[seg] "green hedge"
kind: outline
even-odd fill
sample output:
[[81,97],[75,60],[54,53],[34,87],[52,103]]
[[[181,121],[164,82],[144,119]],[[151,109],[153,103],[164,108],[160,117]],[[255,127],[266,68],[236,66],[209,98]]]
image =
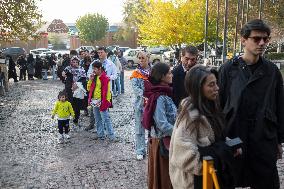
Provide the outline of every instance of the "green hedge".
[[284,60],[284,53],[270,53],[268,54],[263,55],[268,59],[271,60]]

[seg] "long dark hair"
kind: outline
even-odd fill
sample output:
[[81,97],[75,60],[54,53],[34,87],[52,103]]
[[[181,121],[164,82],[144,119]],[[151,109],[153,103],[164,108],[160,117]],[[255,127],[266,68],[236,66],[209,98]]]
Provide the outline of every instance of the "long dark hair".
[[[190,69],[190,71],[186,74],[184,83],[186,92],[188,96],[179,107],[177,120],[179,124],[179,122],[184,119],[188,120],[189,116],[188,111],[195,109],[199,110],[199,115],[202,115],[206,117],[211,125],[215,135],[220,136],[223,128],[223,124],[224,124],[223,120],[219,106],[218,99],[214,101],[206,99],[203,94],[202,89],[207,77],[213,73],[217,79],[217,72],[214,70],[204,66],[196,65]],[[187,122],[186,125],[190,125]],[[191,130],[192,128],[188,128]]]
[[153,85],[158,85],[161,81],[162,77],[166,75],[169,71],[170,70],[170,66],[164,63],[158,63],[156,64],[152,67],[150,75],[149,80]]

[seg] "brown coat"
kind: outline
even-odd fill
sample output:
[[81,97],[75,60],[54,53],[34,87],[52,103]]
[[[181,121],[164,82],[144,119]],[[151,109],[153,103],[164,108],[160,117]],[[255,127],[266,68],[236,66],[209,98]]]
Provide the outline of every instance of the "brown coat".
[[[201,175],[202,170],[201,169],[202,165],[199,152],[198,150],[198,146],[208,146],[213,143],[215,139],[213,131],[206,117],[199,114],[198,110],[194,109],[194,110],[188,110],[189,118],[187,126],[185,118],[177,125],[175,123],[174,129],[172,135],[169,153],[169,172],[171,181],[174,189],[194,189],[194,175]],[[192,107],[189,105],[189,109]]]

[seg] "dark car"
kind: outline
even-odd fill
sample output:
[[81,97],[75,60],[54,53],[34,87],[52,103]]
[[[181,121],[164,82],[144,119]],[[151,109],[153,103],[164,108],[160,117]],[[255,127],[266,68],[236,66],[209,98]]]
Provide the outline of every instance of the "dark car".
[[131,48],[129,47],[119,47],[119,50],[123,52],[124,52],[129,49]]
[[15,61],[20,55],[24,55],[26,54],[26,50],[24,48],[18,47],[10,47],[6,49],[3,51],[3,53],[6,57],[7,55],[11,56]]

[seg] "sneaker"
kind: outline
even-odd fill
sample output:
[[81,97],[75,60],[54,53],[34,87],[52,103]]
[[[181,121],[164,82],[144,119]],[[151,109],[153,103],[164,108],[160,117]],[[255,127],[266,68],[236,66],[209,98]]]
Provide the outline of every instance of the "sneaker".
[[64,142],[64,138],[63,134],[60,134],[58,138],[58,143],[61,144]]
[[136,157],[136,159],[140,161],[144,159],[144,156],[140,154],[139,153]]
[[116,137],[112,138],[110,138],[109,141],[115,143],[121,141]]
[[69,139],[70,139],[70,135],[66,134],[65,133],[64,138]]
[[95,135],[90,138],[93,140],[101,140],[101,141],[105,140],[105,137],[99,137],[96,135]]

